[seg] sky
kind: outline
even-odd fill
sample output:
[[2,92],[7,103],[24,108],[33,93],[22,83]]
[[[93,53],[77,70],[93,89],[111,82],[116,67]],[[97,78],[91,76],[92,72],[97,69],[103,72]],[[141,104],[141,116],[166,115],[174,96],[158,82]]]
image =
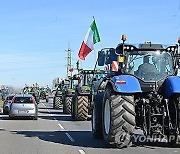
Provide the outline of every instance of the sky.
[[62,77],[66,77],[67,52],[66,51],[69,47],[72,51],[72,64],[74,65],[78,59],[78,51],[90,25],[95,17],[102,42],[95,45],[95,50],[88,55],[85,61],[81,61],[81,66],[86,69],[93,69],[97,52],[99,50],[104,47],[116,47],[119,42],[120,44],[121,34],[127,34],[127,43],[142,43],[148,40],[153,43],[172,44],[177,43],[177,40],[180,35],[180,0],[153,0],[149,1],[141,0],[128,0],[124,1],[118,0],[92,0],[88,1],[82,0],[0,0],[0,85],[11,85],[17,87],[22,87],[26,84],[31,85],[36,82],[41,86],[52,85],[53,78]]

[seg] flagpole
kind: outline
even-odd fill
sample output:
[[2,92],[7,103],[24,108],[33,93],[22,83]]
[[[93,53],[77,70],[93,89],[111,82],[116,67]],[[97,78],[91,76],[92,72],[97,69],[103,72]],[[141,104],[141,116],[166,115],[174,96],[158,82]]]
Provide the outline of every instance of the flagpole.
[[[95,56],[95,60],[94,73],[95,75],[95,70],[98,63],[98,57],[96,53],[97,53],[95,49],[94,48]],[[100,41],[100,44],[102,50],[103,48],[102,41]],[[94,16],[93,15],[93,20],[96,21]]]

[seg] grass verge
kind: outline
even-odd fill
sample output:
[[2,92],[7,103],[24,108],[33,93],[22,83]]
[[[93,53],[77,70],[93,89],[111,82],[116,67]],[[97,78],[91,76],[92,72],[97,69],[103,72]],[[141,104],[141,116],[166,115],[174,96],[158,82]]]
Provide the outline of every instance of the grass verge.
[[4,101],[0,100],[0,113],[2,111],[3,107],[3,102]]

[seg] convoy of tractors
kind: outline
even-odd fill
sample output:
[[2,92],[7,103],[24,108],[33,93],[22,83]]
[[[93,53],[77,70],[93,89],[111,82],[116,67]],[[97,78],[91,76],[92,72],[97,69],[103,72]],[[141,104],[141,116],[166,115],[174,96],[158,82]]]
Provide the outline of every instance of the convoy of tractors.
[[47,103],[49,101],[49,97],[51,94],[51,90],[48,86],[46,87],[39,87],[39,86],[36,82],[36,84],[31,85],[33,86],[28,86],[26,85],[23,89],[23,93],[25,94],[29,94],[33,95],[37,103],[39,103],[40,99],[42,100],[46,100]]
[[[170,145],[174,146],[180,143],[180,77],[177,76],[180,65],[180,53],[179,49],[180,39],[178,40],[178,44],[168,46],[164,46],[160,44],[154,44],[150,42],[146,42],[143,44],[136,45],[126,44],[126,36],[122,34],[122,43],[118,44],[116,48],[105,48],[98,52],[98,57],[93,70],[78,69],[78,73],[71,76],[65,79],[62,79],[60,83],[56,85],[56,89],[54,90],[53,107],[55,109],[63,109],[63,114],[70,114],[73,120],[79,120],[83,121],[92,119],[92,133],[94,138],[103,139],[108,147],[114,147],[123,148],[131,145],[134,138],[134,133],[135,129],[141,129],[147,138],[153,138],[157,137],[161,138],[166,137]],[[41,98],[46,100],[48,103],[48,92],[42,88],[37,95],[37,87],[25,87],[24,92],[32,93],[35,97],[37,101]]]

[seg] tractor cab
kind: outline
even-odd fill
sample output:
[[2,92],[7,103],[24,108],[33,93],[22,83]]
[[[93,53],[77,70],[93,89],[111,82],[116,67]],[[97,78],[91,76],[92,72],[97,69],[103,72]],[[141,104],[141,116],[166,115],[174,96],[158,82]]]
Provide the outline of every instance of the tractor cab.
[[79,78],[78,75],[74,75],[74,76],[70,78],[70,88],[72,89],[76,88],[77,84],[78,86],[78,82]]
[[74,75],[73,77],[69,77],[69,88],[68,86],[66,93],[68,94],[66,95],[71,95],[75,93],[75,89],[79,83],[78,84],[79,79],[78,75]]
[[123,45],[119,45],[116,50],[117,51],[121,49],[119,49],[120,47],[122,50],[122,46],[124,46],[124,52],[125,56],[124,67],[123,69],[124,73],[130,74],[145,82],[156,82],[163,79],[166,79],[167,76],[174,75],[177,71],[174,66],[177,65],[174,63],[176,60],[175,54],[177,53],[177,49],[178,49],[176,45],[167,48],[163,48],[163,46],[159,44],[153,44],[149,43],[147,44],[140,44],[138,49],[134,46]]
[[123,39],[123,43],[119,44],[116,48],[117,49],[111,48],[106,48],[99,51],[98,56],[98,66],[104,66],[104,68],[107,68],[109,76],[116,76],[124,74],[122,75],[128,74],[126,75],[131,75],[138,79],[141,85],[141,88],[145,91],[151,91],[157,89],[158,89],[169,76],[177,75],[179,63],[178,45],[164,46],[160,44],[152,44],[152,43],[148,41],[143,44],[136,45],[132,45],[126,44],[124,43],[126,39],[124,35],[122,38]]
[[63,94],[64,92],[65,91],[70,87],[70,80],[69,79],[65,79],[65,81],[64,79],[60,85],[60,88]]
[[90,93],[90,87],[92,83],[93,73],[94,75],[94,70],[81,70],[79,73],[79,84],[78,88],[77,88],[79,93]]

